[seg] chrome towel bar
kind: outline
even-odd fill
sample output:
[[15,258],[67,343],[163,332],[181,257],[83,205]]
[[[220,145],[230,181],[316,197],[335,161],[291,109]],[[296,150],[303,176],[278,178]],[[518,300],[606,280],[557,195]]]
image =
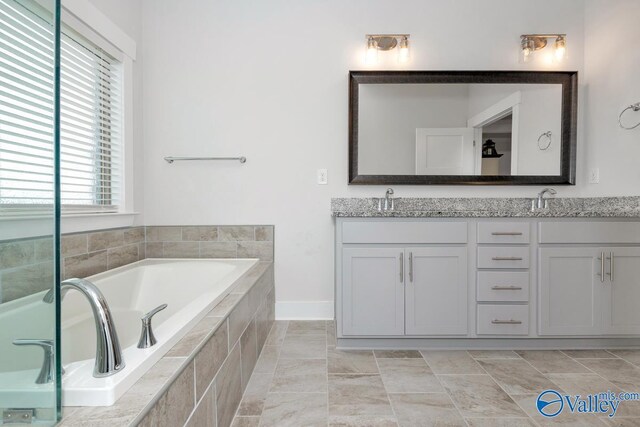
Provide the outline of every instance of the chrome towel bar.
[[227,160],[238,161],[243,165],[247,160],[245,156],[237,157],[178,157],[170,156],[168,157],[164,157],[164,159],[167,163],[171,164],[175,161],[190,161],[211,160]]

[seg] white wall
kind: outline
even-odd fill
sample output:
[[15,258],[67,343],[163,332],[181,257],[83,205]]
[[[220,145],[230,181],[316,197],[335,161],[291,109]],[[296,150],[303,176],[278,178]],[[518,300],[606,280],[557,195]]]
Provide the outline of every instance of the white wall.
[[[585,13],[586,31],[585,39],[588,46],[585,56],[586,71],[585,75],[587,102],[585,110],[585,134],[589,143],[582,149],[586,154],[586,161],[581,172],[586,178],[589,169],[596,167],[600,169],[600,185],[589,185],[590,193],[606,195],[612,194],[619,195],[625,194],[636,195],[640,194],[640,127],[630,132],[620,129],[617,122],[619,114],[624,107],[636,102],[640,102],[640,50],[637,45],[640,35],[640,2],[636,0],[587,0]],[[637,123],[640,119],[640,112],[632,113],[627,112],[625,118],[628,123]]]
[[[365,32],[411,32],[412,54],[408,69],[541,69],[541,65],[518,63],[519,34],[530,32],[567,32],[570,55],[561,68],[583,72],[584,1],[464,0],[449,2],[435,0],[381,1],[243,0],[205,1],[143,0],[144,162],[144,210],[147,224],[247,224],[264,223],[275,224],[277,298],[280,310],[287,308],[286,302],[325,302],[304,313],[310,316],[318,315],[323,307],[330,312],[333,298],[333,224],[329,209],[330,197],[383,195],[385,187],[347,186],[347,70],[364,68]],[[590,140],[588,150],[581,130],[579,140],[578,186],[559,188],[561,196],[595,194],[637,194],[638,169],[634,163],[640,144],[615,130],[614,121],[624,96],[632,91],[616,77],[617,98],[589,111],[589,134],[601,136]],[[396,196],[494,196],[534,195],[539,188],[515,187],[396,187]],[[626,26],[601,25],[600,16],[613,1],[587,1],[587,24],[592,32],[612,32],[627,41],[639,38],[633,19],[639,15],[618,11]],[[595,69],[593,78],[605,79],[612,72],[630,80],[633,70],[613,72],[611,66],[639,60],[637,51],[627,46],[597,68],[598,53],[586,58]],[[245,155],[249,159],[244,167],[234,163],[177,163],[169,166],[161,158],[167,155]],[[598,155],[603,181],[598,187],[585,184],[586,151],[590,161]],[[329,169],[329,186],[315,185],[316,168]],[[600,82],[588,94],[605,99],[611,83]],[[587,39],[597,46],[611,46],[611,36],[596,42],[591,33]],[[623,155],[606,152],[613,147],[624,149]],[[638,11],[631,0],[618,2]],[[397,64],[389,62],[380,66],[391,69]],[[627,168],[614,172],[621,161]]]

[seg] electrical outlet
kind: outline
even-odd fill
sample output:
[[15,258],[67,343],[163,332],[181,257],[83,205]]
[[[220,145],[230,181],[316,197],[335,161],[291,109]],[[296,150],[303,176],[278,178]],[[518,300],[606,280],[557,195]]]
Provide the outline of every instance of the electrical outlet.
[[589,183],[594,184],[598,184],[600,181],[599,168],[594,168],[590,170],[589,177]]
[[328,182],[328,173],[327,169],[318,169],[317,172],[317,184],[322,185],[326,185]]

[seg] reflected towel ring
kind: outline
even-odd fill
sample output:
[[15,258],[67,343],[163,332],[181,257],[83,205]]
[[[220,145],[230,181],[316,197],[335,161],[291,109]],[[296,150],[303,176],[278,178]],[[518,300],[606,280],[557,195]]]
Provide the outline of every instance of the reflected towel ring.
[[636,128],[640,125],[640,121],[636,124],[633,126],[628,127],[622,124],[622,117],[624,113],[628,110],[632,110],[632,111],[636,112],[640,111],[640,102],[627,106],[625,109],[623,109],[618,118],[618,122],[620,127],[623,129],[627,130],[631,130]]
[[[538,146],[540,150],[546,150],[550,147],[552,140],[552,134],[551,130],[546,132],[542,133],[539,137],[537,141]],[[544,137],[548,138],[547,139],[547,143],[544,145],[541,141]]]

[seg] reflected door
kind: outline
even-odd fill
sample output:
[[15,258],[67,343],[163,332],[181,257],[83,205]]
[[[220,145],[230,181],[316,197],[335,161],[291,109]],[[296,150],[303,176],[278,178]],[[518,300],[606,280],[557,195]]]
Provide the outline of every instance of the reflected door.
[[474,143],[474,128],[417,128],[416,133],[416,175],[473,175],[475,162]]

